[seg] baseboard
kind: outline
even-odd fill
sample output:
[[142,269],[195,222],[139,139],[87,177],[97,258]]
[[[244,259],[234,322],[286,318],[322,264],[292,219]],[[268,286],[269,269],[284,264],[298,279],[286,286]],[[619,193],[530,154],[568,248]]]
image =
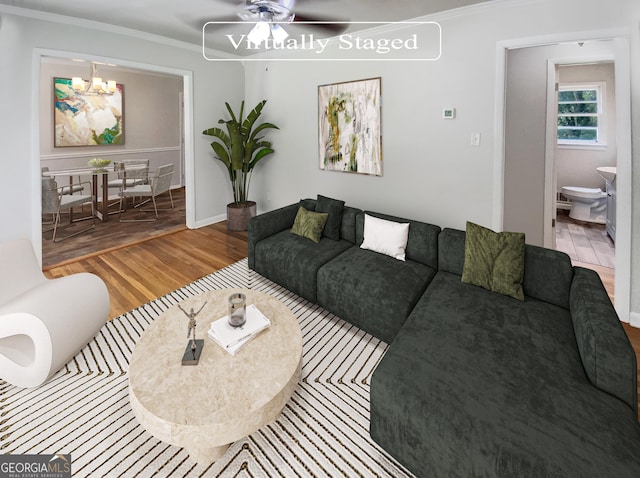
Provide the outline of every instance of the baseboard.
[[629,315],[629,325],[636,328],[640,328],[640,313],[636,312],[630,312]]
[[226,214],[221,214],[219,215],[199,220],[195,222],[195,227],[196,229],[202,227],[203,227],[224,221],[227,219]]

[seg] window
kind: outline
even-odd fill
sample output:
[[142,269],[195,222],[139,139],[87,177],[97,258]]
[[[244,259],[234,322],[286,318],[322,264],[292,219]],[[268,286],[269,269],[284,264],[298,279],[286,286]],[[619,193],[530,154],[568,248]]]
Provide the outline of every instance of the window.
[[602,95],[603,85],[598,84],[592,85],[572,85],[566,84],[559,86],[558,95],[558,127],[557,136],[559,145],[602,145],[604,141],[603,134]]

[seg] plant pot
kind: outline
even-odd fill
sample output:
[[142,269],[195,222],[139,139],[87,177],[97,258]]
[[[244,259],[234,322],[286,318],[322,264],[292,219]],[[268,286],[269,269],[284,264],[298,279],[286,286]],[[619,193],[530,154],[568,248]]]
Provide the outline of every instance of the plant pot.
[[231,203],[227,205],[227,231],[246,231],[248,228],[248,223],[250,218],[256,215],[256,202],[252,201],[248,201],[240,204]]

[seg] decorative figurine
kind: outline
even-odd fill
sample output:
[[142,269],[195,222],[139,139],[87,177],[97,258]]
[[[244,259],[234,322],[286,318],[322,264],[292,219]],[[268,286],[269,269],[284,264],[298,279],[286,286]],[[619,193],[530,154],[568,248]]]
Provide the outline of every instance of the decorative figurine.
[[205,302],[196,313],[192,307],[188,313],[178,303],[178,307],[189,319],[187,337],[188,339],[191,334],[192,338],[188,344],[182,359],[182,365],[197,365],[199,361],[199,358],[203,348],[204,342],[202,339],[198,340],[196,338],[196,325],[197,327],[196,317],[203,309],[207,302]]

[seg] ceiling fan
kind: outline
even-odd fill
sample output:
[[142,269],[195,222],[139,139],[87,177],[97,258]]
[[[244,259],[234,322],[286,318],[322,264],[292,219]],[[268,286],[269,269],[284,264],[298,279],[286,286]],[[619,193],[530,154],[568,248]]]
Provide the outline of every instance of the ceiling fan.
[[323,36],[335,36],[345,31],[348,26],[347,21],[301,14],[297,8],[294,13],[295,0],[246,0],[243,4],[237,5],[240,9],[236,16],[232,16],[208,20],[214,22],[218,21],[231,23],[239,20],[255,24],[247,36],[250,42],[258,45],[272,36],[274,42],[283,42],[289,35],[283,25],[293,24],[297,27],[317,33]]

